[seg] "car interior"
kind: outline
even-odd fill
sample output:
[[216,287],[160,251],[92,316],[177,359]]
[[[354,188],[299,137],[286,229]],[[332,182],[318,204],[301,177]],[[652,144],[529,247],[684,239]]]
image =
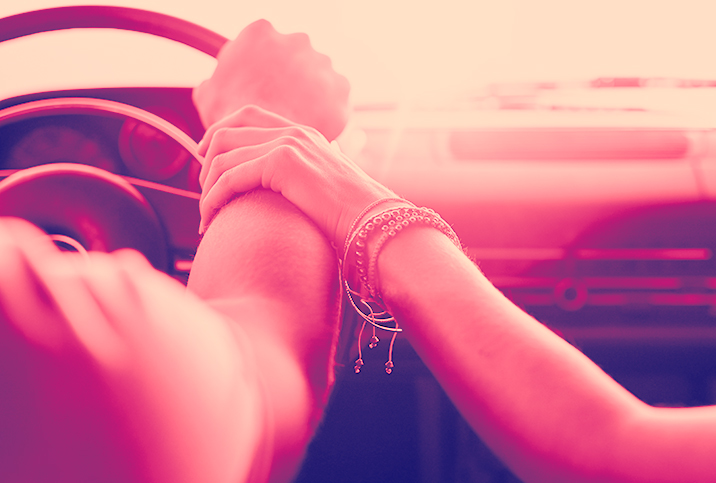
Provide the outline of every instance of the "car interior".
[[[356,105],[344,148],[369,174],[417,204],[431,207],[453,226],[470,256],[494,284],[514,302],[586,354],[628,390],[647,403],[660,406],[694,406],[716,404],[716,182],[713,175],[716,133],[708,120],[668,115],[647,108],[588,106],[559,96],[576,92],[586,95],[649,89],[710,89],[715,85],[675,79],[599,78],[574,85],[528,83],[492,86],[453,110],[419,107],[406,116],[397,105]],[[191,87],[140,86],[83,88],[39,92],[0,99],[0,216],[24,217],[52,236],[58,246],[69,251],[133,248],[144,254],[154,267],[186,284],[199,238],[199,164],[195,145],[205,133],[191,99]],[[473,433],[407,342],[398,337],[394,351],[395,370],[388,376],[383,367],[390,333],[377,331],[382,343],[374,350],[363,347],[365,366],[359,375],[353,372],[359,328],[355,315],[347,310],[338,382],[321,427],[311,445],[298,482],[410,481],[415,482],[519,482]],[[227,38],[191,22],[155,12],[122,7],[83,6],[46,9],[0,19],[0,50],[4,41],[55,30],[89,28],[132,30],[169,39],[215,57]]]

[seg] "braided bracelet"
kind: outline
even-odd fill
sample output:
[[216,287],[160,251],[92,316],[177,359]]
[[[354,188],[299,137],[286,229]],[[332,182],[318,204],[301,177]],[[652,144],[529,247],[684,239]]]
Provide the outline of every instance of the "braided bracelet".
[[[356,373],[360,372],[363,366],[361,340],[366,323],[373,325],[373,334],[369,348],[374,348],[379,340],[375,333],[376,327],[393,333],[389,349],[388,360],[385,365],[386,374],[391,374],[394,366],[392,355],[395,340],[398,332],[402,331],[395,320],[384,307],[378,288],[376,273],[377,259],[386,242],[411,224],[421,224],[434,227],[449,237],[457,247],[461,248],[458,237],[449,225],[439,215],[429,208],[418,208],[406,201],[410,206],[385,210],[369,218],[354,230],[355,226],[372,208],[385,201],[405,201],[398,199],[386,199],[377,201],[370,205],[356,218],[346,239],[341,267],[341,278],[349,300],[355,310],[364,320],[359,333],[358,348],[359,355],[354,368]],[[362,286],[361,292],[354,291],[346,280],[345,273],[350,246],[355,242],[356,248],[354,254],[357,274]],[[375,234],[381,234],[368,263],[365,262],[368,238]],[[360,309],[353,298],[354,295],[360,297],[360,302],[367,311],[367,313]],[[383,325],[393,321],[394,327]],[[372,305],[379,307],[381,311],[376,311]]]
[[[433,209],[422,207],[424,208],[400,208],[383,211],[373,219],[377,229],[378,225],[382,233],[375,245],[372,255],[368,263],[365,278],[361,280],[373,299],[382,302],[376,274],[377,259],[385,243],[401,231],[412,224],[420,224],[437,229],[447,236],[458,248],[462,249],[459,239],[448,223],[443,220]],[[359,232],[358,242],[367,240],[367,234],[362,239]]]
[[[375,201],[366,207],[356,218],[352,224],[346,239],[340,269],[341,282],[351,304],[358,315],[373,326],[387,331],[398,332],[403,331],[396,327],[391,327],[381,324],[387,322],[394,322],[394,318],[385,310],[382,304],[372,297],[370,291],[366,291],[367,273],[367,265],[364,261],[365,255],[367,232],[372,230],[374,226],[371,222],[373,217],[368,218],[358,229],[354,227],[373,208],[384,202],[395,201],[403,202],[415,207],[412,203],[401,198],[384,198]],[[356,259],[356,270],[362,285],[362,290],[358,292],[352,289],[347,281],[346,270],[348,266],[348,257],[350,253],[350,248],[355,241],[357,249],[353,253]],[[360,304],[366,311],[360,309],[353,296],[359,297]],[[381,211],[378,216],[383,215]]]
[[352,242],[356,233],[355,228],[358,223],[370,210],[379,205],[388,202],[404,202],[414,206],[413,204],[406,200],[396,197],[388,197],[376,200],[364,208],[355,218],[350,226],[345,239],[343,250],[343,256],[342,258],[345,262],[346,255],[350,245]]
[[[359,374],[364,363],[362,357],[362,336],[367,322],[372,325],[373,332],[369,346],[372,350],[378,345],[379,339],[376,333],[376,327],[393,333],[389,349],[388,360],[385,365],[386,374],[391,374],[394,366],[392,359],[392,353],[397,333],[402,331],[395,320],[384,308],[368,297],[364,297],[363,293],[354,291],[348,283],[345,271],[350,248],[360,231],[355,229],[356,225],[375,207],[385,202],[402,202],[414,207],[412,203],[401,198],[382,198],[371,203],[362,210],[353,221],[346,236],[339,270],[342,284],[348,300],[357,314],[363,319],[358,338],[358,358],[355,363],[354,371]],[[362,258],[365,244],[361,243],[357,250]],[[359,297],[359,302],[365,311],[360,309],[354,300],[354,296]],[[365,273],[365,267],[358,267],[360,276]],[[382,324],[394,322],[394,328]]]

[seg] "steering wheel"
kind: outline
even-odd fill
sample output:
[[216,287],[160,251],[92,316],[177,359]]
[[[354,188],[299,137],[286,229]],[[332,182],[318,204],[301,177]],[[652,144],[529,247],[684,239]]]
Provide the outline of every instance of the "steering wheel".
[[[132,248],[142,252],[155,267],[169,273],[176,261],[169,260],[167,235],[152,205],[126,178],[96,166],[61,162],[13,170],[0,170],[0,174],[8,175],[0,184],[0,216],[17,216],[36,224],[64,247],[78,251],[89,250],[111,251],[121,248]],[[159,13],[132,8],[101,6],[74,6],[48,9],[24,13],[0,19],[0,42],[42,32],[80,28],[111,28],[151,34],[179,42],[214,57],[227,41],[225,37],[190,22]],[[133,106],[103,99],[87,98],[54,98],[25,103],[0,110],[0,127],[33,119],[54,116],[94,116],[124,120],[123,131],[147,126],[169,139],[168,145],[182,153],[172,156],[161,166],[155,166],[153,172],[165,178],[178,171],[190,158],[199,161],[196,143],[180,129],[162,118]],[[186,191],[178,194],[193,201],[197,215],[199,194]]]
[[171,16],[150,11],[125,7],[103,6],[69,6],[28,12],[0,19],[0,42],[42,32],[79,28],[108,28],[140,32],[155,35],[182,43],[216,58],[219,51],[228,39],[210,30],[190,22]]

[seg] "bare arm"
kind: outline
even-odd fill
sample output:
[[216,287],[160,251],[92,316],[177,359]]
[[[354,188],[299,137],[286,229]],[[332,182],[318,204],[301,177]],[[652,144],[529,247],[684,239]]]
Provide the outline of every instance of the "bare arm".
[[272,414],[265,404],[267,397],[250,336],[241,330],[232,331],[225,318],[211,309],[174,280],[152,268],[137,252],[91,253],[88,259],[61,253],[37,228],[19,220],[0,219],[0,363],[0,409],[0,481],[120,481],[193,483],[206,481],[230,483],[245,481],[250,473],[260,477],[263,469],[255,464],[267,450],[266,427]]
[[[232,326],[250,336],[271,408],[272,481],[286,481],[293,475],[322,412],[333,378],[333,355],[338,321],[336,264],[330,246],[320,231],[298,210],[283,198],[269,191],[257,191],[223,206],[200,244],[191,273],[188,287],[233,321]],[[193,91],[193,100],[206,128],[247,104],[257,104],[297,121],[311,125],[332,138],[340,133],[347,120],[349,87],[348,81],[332,69],[329,58],[313,50],[306,34],[281,35],[266,21],[260,20],[244,28],[237,38],[223,46],[214,74]]]
[[[716,477],[716,407],[680,409],[653,408],[636,399],[578,351],[507,300],[445,236],[429,227],[409,227],[387,244],[378,259],[378,277],[385,301],[404,329],[406,335],[474,429],[524,481],[603,481],[654,482],[713,481]],[[213,128],[201,146],[208,152],[204,173],[203,220],[208,220],[225,197],[261,186],[281,193],[309,216],[336,246],[342,247],[352,221],[372,200],[393,196],[314,133],[255,108],[246,108]],[[248,120],[258,120],[259,128],[245,129]]]
[[142,482],[223,482],[288,481],[294,474],[319,417],[332,380],[334,340],[337,326],[335,265],[330,247],[317,229],[281,197],[268,192],[238,200],[224,209],[202,242],[191,284],[218,310],[213,310],[177,282],[155,270],[137,252],[91,253],[89,261],[59,252],[38,230],[25,222],[0,219],[0,361],[6,370],[0,371],[0,478],[4,481],[106,481],[114,478]]
[[[123,481],[189,483],[200,482],[285,481],[294,473],[317,421],[331,385],[335,330],[335,268],[330,248],[315,227],[284,199],[268,193],[240,200],[223,209],[201,245],[191,278],[191,288],[208,299],[216,311],[175,281],[153,269],[137,252],[91,253],[87,261],[61,253],[35,228],[17,220],[0,220],[0,466],[0,481]],[[331,70],[329,59],[313,51],[305,35],[281,36],[266,22],[256,22],[223,49],[216,73],[193,92],[199,113],[207,125],[249,102],[257,102],[337,136],[346,122],[348,82]]]
[[436,230],[416,227],[406,231],[389,243],[379,257],[378,268],[384,300],[405,329],[406,335],[468,422],[515,473],[526,481],[644,481],[713,481],[716,465],[712,456],[716,450],[716,408],[670,409],[649,407],[632,396],[581,353],[512,304],[482,275],[475,265]]
[[206,232],[196,255],[188,287],[215,308],[225,314],[250,337],[273,411],[273,435],[274,447],[272,481],[288,481],[296,470],[321,415],[333,377],[333,357],[338,326],[338,285],[334,253],[324,236],[307,218],[281,196],[269,191],[258,191],[237,199],[222,209]]

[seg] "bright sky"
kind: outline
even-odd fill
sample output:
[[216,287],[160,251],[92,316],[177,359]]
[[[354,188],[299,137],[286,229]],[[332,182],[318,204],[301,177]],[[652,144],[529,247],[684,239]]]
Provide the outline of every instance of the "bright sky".
[[[110,3],[99,0],[0,0],[0,16],[34,9],[73,4],[109,4],[154,10],[183,18],[212,29],[228,37],[234,37],[241,28],[257,18],[268,18],[283,33],[303,31],[309,34],[315,47],[333,58],[335,68],[352,80],[356,102],[390,100],[406,96],[439,93],[447,95],[476,86],[483,81],[509,79],[558,80],[604,76],[668,76],[716,78],[716,64],[713,60],[716,32],[713,26],[716,3],[711,0],[505,0],[349,0],[116,0]],[[54,33],[0,44],[0,95],[48,88],[93,85],[192,85],[210,74],[214,61],[186,48],[143,35],[108,32]]]

